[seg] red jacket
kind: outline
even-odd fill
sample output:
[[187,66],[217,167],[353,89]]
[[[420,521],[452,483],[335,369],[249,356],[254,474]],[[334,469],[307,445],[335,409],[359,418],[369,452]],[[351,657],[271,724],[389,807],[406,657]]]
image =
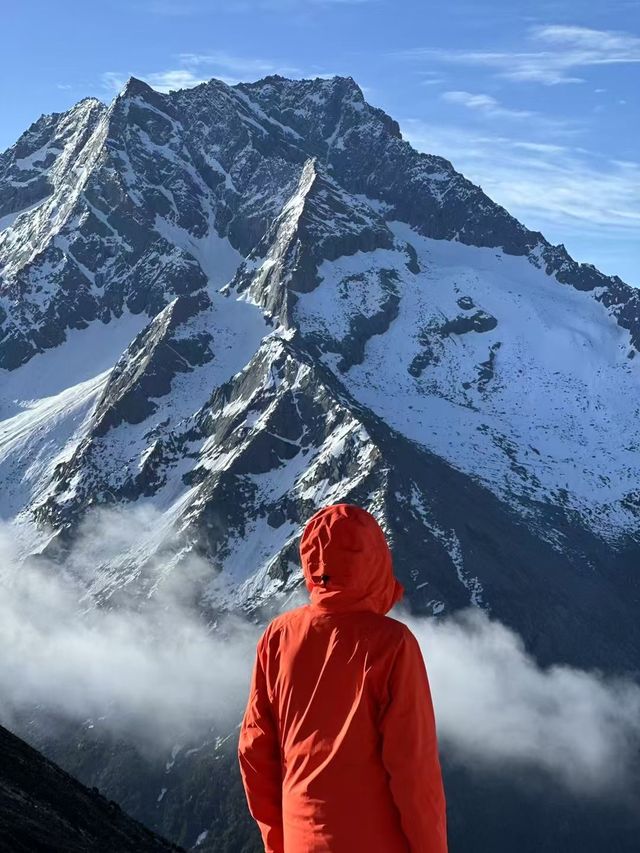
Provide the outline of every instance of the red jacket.
[[240,732],[239,761],[249,809],[259,826],[268,853],[447,853],[445,805],[432,703],[426,670],[418,643],[407,626],[385,615],[404,592],[394,577],[390,553],[382,530],[369,512],[349,504],[337,504],[317,512],[306,525],[300,545],[302,567],[311,603],[273,619],[259,640],[249,699]]

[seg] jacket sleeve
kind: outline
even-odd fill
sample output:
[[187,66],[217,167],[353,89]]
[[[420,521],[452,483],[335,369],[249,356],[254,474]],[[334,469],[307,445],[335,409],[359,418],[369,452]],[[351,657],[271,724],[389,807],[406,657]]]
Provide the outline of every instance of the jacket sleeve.
[[406,629],[390,672],[388,701],[382,713],[381,723],[382,745],[382,760],[389,776],[390,789],[400,815],[402,827],[412,853],[447,853],[446,806],[439,759],[434,712],[426,669],[420,648],[414,635]]
[[249,810],[259,827],[266,853],[283,853],[282,806],[282,772],[279,739],[272,708],[268,695],[264,664],[265,634],[258,643],[248,702],[241,725],[238,752],[239,764]]

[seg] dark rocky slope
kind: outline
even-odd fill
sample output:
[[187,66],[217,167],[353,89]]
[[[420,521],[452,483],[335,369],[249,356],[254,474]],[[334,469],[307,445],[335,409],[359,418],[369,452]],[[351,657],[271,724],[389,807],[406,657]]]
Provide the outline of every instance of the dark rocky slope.
[[95,789],[88,789],[27,744],[0,726],[0,852],[5,853],[172,853],[180,853],[181,848],[165,840],[128,816],[117,803],[104,797]]

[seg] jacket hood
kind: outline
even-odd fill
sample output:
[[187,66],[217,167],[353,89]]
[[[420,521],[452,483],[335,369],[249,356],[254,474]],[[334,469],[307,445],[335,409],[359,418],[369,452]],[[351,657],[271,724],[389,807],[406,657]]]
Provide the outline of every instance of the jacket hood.
[[352,504],[335,504],[319,510],[306,524],[300,544],[300,554],[303,573],[312,604],[325,611],[371,610],[385,615],[402,596],[405,590],[394,575],[391,555],[384,533],[375,518],[365,510]]

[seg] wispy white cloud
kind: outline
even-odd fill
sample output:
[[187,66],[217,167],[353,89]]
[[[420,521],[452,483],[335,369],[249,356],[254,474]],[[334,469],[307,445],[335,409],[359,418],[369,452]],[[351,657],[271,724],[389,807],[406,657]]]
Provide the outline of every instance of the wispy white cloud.
[[185,53],[175,56],[177,67],[157,71],[145,72],[135,71],[126,73],[117,71],[107,71],[100,76],[103,87],[107,92],[116,93],[120,91],[129,77],[134,76],[145,81],[154,88],[162,92],[197,86],[214,77],[231,85],[242,81],[253,80],[276,73],[291,77],[303,76],[301,69],[285,62],[231,54],[224,51],[217,50],[204,53]]
[[382,2],[382,0],[234,0],[230,2],[223,0],[217,0],[206,2],[194,2],[175,0],[149,0],[139,4],[138,8],[147,13],[163,17],[189,17],[214,12],[237,13],[244,14],[255,10],[274,11],[289,11],[293,10],[304,11],[315,8],[360,6]]
[[441,100],[451,105],[461,107],[469,111],[478,121],[490,122],[492,127],[496,126],[498,120],[503,124],[526,121],[530,123],[534,121],[537,134],[552,134],[554,138],[572,136],[579,132],[582,126],[582,121],[568,117],[552,117],[536,111],[506,106],[493,95],[485,93],[473,93],[462,90],[448,90],[440,94]]
[[121,91],[129,77],[133,76],[144,81],[157,90],[165,93],[175,89],[191,88],[207,81],[207,77],[198,75],[187,69],[179,68],[147,73],[124,73],[111,71],[103,73],[101,77],[103,88],[110,93],[116,93]]
[[186,88],[190,88],[200,84],[206,82],[207,78],[185,69],[171,69],[163,71],[148,73],[144,78],[152,87],[165,92],[172,90]]
[[526,141],[513,141],[512,143],[514,148],[537,152],[546,154],[550,153],[557,154],[564,152],[568,149],[564,146],[550,143],[545,143]]
[[261,6],[267,8],[296,9],[305,11],[312,7],[342,7],[371,5],[384,2],[382,0],[247,0],[245,1],[256,6]]
[[441,71],[429,70],[423,70],[419,72],[421,77],[420,84],[423,86],[432,86],[444,84],[446,82],[446,78]]
[[116,93],[122,89],[128,78],[128,76],[119,72],[112,71],[102,72],[101,79],[100,77],[103,89],[108,92],[114,92]]
[[494,97],[488,94],[482,93],[475,94],[465,91],[454,90],[456,91],[446,91],[441,96],[443,100],[449,103],[460,105],[473,110],[478,111],[490,117],[500,117],[521,119],[530,118],[537,114],[528,110],[519,110],[506,108]]
[[148,0],[147,2],[138,4],[138,8],[143,11],[155,15],[169,17],[188,17],[193,15],[202,13],[205,9],[202,3],[187,2],[189,0]]
[[591,66],[634,64],[640,62],[640,38],[629,33],[572,26],[547,25],[534,27],[529,30],[530,50],[487,51],[483,50],[447,50],[439,48],[420,48],[403,51],[394,55],[408,59],[436,61],[444,63],[486,67],[493,70],[497,76],[518,82],[535,82],[547,85],[553,85],[585,82],[576,72]]
[[568,45],[576,49],[581,49],[588,52],[587,58],[591,63],[597,56],[603,63],[620,62],[639,62],[640,48],[640,38],[628,33],[608,30],[599,30],[578,26],[556,25],[546,25],[533,28],[533,33],[535,37],[541,40],[562,45]]
[[[344,6],[353,5],[358,6],[382,2],[382,0],[308,0],[311,4],[319,6]],[[280,1],[288,4],[295,3],[298,5],[303,5],[307,0],[281,0]],[[274,0],[274,2],[278,2],[278,0]]]
[[226,79],[234,79],[235,81],[258,78],[264,76],[278,73],[284,76],[296,77],[301,76],[302,72],[298,67],[282,62],[255,57],[250,57],[232,54],[219,50],[203,53],[187,53],[181,54],[177,57],[180,64],[192,69],[208,69],[222,73]]
[[[484,132],[460,125],[434,125],[414,118],[400,122],[405,136],[419,150],[442,155],[451,160],[454,166],[529,227],[541,231],[554,242],[565,242],[571,251],[572,237],[582,245],[590,238],[593,246],[614,255],[613,246],[618,242],[640,242],[640,162],[612,159],[570,144],[570,138],[563,144],[538,138],[516,137]],[[610,271],[616,272],[614,256],[613,267]],[[536,129],[537,121],[529,130]]]

